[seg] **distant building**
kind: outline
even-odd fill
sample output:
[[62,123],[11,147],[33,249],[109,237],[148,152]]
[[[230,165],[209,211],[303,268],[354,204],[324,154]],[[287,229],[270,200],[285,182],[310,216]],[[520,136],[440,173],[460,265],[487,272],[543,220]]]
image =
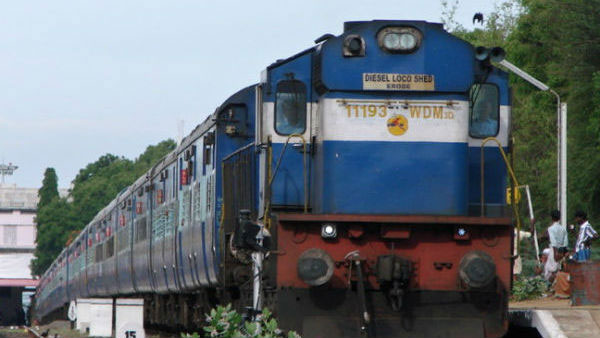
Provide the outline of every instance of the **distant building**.
[[[35,219],[38,200],[38,188],[24,188],[9,184],[0,184],[0,305],[0,325],[10,325],[21,324],[23,320],[21,296],[26,289],[31,290],[37,286],[38,281],[32,277],[30,266],[35,247],[36,229]],[[63,196],[67,193],[63,190],[59,193]]]

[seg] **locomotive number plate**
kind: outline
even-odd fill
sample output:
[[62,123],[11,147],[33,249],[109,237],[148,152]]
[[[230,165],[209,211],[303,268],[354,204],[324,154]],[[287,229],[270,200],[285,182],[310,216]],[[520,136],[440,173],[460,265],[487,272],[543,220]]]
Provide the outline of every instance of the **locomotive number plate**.
[[421,74],[406,74],[384,73],[363,73],[363,90],[377,90],[400,91],[431,91],[435,90],[435,81],[433,75]]

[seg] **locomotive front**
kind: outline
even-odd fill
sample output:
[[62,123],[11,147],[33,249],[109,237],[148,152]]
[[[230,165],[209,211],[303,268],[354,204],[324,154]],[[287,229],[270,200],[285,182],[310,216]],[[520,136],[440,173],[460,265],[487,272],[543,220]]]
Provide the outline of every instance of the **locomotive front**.
[[[299,331],[305,337],[355,337],[363,334],[372,337],[430,336],[461,337],[501,337],[507,329],[507,303],[511,277],[512,222],[505,204],[506,170],[496,143],[487,141],[482,151],[482,140],[494,136],[504,150],[508,150],[510,112],[507,74],[493,67],[466,42],[446,32],[441,25],[417,21],[346,22],[343,35],[321,37],[316,47],[267,67],[257,91],[257,143],[269,145],[261,154],[259,169],[258,217],[265,217],[273,237],[273,254],[265,263],[266,285],[272,287],[266,303],[275,309],[283,327]],[[479,172],[484,153],[485,169],[483,180]]]
[[[316,41],[316,46],[269,66],[262,74],[260,83],[240,90],[188,135],[181,144],[102,210],[42,277],[36,301],[37,318],[66,309],[66,304],[77,297],[131,295],[145,297],[147,321],[154,324],[191,328],[202,325],[206,311],[217,303],[233,303],[237,308],[247,305],[249,297],[276,312],[281,328],[297,330],[304,337],[500,337],[508,330],[507,305],[511,276],[513,226],[506,201],[507,171],[500,151],[509,151],[510,111],[507,74],[490,65],[486,49],[478,49],[446,32],[441,25],[418,21],[347,22],[341,36],[325,35]],[[265,224],[271,235],[268,257],[249,274],[251,260],[260,261],[256,222]]]

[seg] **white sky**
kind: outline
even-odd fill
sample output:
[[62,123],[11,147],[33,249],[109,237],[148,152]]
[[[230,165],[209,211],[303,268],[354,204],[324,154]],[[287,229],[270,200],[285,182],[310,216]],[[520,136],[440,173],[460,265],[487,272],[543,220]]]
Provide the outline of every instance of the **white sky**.
[[[3,1],[0,10],[0,162],[17,164],[20,168],[5,182],[27,187],[39,187],[46,166],[57,169],[60,187],[67,188],[79,169],[106,153],[135,158],[148,146],[170,137],[176,140],[178,120],[185,120],[185,135],[235,91],[258,81],[261,70],[277,59],[288,57],[313,45],[313,40],[325,33],[341,34],[344,21],[383,19],[423,20],[440,22],[442,8],[440,0],[400,1],[313,0],[295,1],[229,1],[131,0],[57,1]],[[494,0],[460,0],[455,20],[470,29],[473,14],[480,11],[486,14],[494,9]]]

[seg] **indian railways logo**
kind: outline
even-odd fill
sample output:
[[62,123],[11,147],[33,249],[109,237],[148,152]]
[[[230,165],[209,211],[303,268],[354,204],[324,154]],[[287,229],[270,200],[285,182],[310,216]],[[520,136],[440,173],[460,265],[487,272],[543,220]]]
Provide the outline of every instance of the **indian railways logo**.
[[389,132],[393,135],[398,136],[402,135],[407,131],[408,127],[408,122],[406,118],[402,115],[395,115],[393,116],[387,120],[387,127]]

